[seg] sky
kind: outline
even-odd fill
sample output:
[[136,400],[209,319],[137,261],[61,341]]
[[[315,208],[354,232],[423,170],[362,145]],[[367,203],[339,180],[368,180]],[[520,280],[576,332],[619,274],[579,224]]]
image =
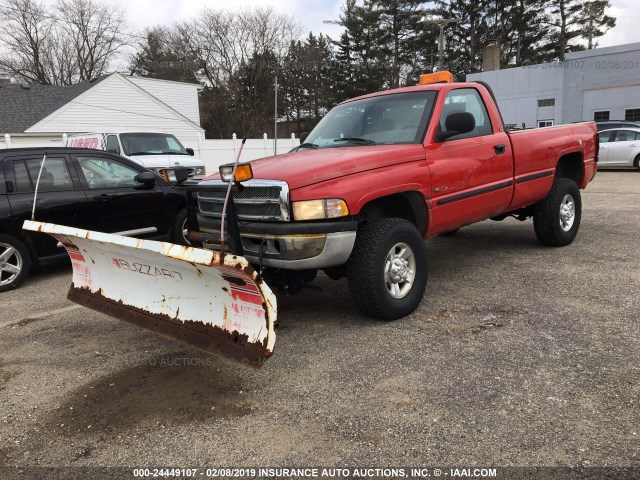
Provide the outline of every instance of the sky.
[[[342,27],[324,23],[325,20],[337,20],[344,0],[200,0],[102,0],[106,3],[119,5],[126,9],[131,26],[142,30],[146,27],[157,25],[167,25],[176,20],[185,20],[195,16],[204,7],[218,9],[237,8],[269,5],[277,11],[292,15],[302,24],[304,35],[309,31],[325,33],[335,39],[339,36]],[[612,5],[608,12],[617,19],[617,26],[597,41],[599,47],[604,47],[629,43],[640,42],[640,0],[610,0]],[[48,4],[54,0],[47,0]]]
[[[127,11],[130,25],[140,30],[156,25],[167,25],[176,20],[185,20],[195,17],[202,8],[207,7],[215,9],[238,9],[238,8],[269,5],[279,12],[294,16],[303,27],[303,36],[310,31],[316,33],[324,33],[337,40],[343,27],[324,23],[325,20],[337,20],[344,0],[102,0],[106,4],[118,5]],[[640,0],[611,0],[611,6],[607,13],[617,19],[617,25],[605,35],[597,40],[599,48],[628,43],[640,42],[640,29],[637,25],[640,21]],[[56,0],[45,0],[45,3],[52,3]]]

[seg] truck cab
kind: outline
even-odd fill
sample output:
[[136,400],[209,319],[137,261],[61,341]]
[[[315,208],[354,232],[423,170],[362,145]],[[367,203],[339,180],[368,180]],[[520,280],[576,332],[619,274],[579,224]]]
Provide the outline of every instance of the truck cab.
[[185,148],[179,140],[172,134],[155,132],[122,132],[120,133],[94,133],[69,136],[67,142],[67,146],[79,148],[94,148],[120,155],[133,161],[156,173],[160,173],[164,170],[178,166],[185,167],[190,179],[199,180],[205,177],[206,169],[203,161],[194,157],[193,149]]

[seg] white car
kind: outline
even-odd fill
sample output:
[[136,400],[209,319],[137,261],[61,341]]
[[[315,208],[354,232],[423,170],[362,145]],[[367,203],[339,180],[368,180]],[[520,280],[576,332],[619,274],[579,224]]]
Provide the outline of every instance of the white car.
[[68,136],[67,146],[77,148],[90,148],[102,150],[120,155],[131,160],[156,173],[161,173],[161,170],[181,165],[187,169],[189,177],[196,180],[202,179],[206,174],[205,166],[203,161],[194,157],[193,149],[185,148],[174,135],[165,133],[147,132],[124,132],[120,133],[91,133]]
[[640,128],[624,127],[625,128],[610,129],[599,132],[600,146],[598,167],[633,167],[640,170]]

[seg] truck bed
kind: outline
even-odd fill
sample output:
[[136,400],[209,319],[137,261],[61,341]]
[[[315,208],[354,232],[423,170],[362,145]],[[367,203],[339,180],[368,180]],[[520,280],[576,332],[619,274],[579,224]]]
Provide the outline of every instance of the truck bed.
[[583,156],[584,173],[579,187],[583,190],[594,175],[596,170],[597,140],[597,130],[594,122],[583,122],[574,124],[507,132],[512,146],[514,161],[514,172],[515,188],[513,200],[509,208],[514,209],[542,200],[549,190],[553,182],[556,166],[560,158],[570,155]]

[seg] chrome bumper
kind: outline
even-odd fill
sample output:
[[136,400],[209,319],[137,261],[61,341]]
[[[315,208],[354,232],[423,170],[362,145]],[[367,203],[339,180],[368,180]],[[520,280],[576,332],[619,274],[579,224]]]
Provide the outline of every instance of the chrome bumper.
[[[348,231],[316,235],[309,237],[277,237],[273,239],[286,247],[285,251],[275,253],[269,252],[266,248],[263,255],[262,264],[266,266],[291,270],[300,270],[319,269],[344,265],[347,261],[353,248],[356,237],[356,231]],[[246,238],[241,235],[246,258],[252,263],[259,264],[259,251],[247,246]]]
[[[262,251],[262,265],[289,270],[299,270],[320,269],[344,265],[350,256],[355,242],[358,222],[354,220],[341,221],[311,222],[254,222],[240,221],[238,225],[244,258],[254,264],[260,264],[260,251]],[[220,237],[220,219],[198,215],[198,227],[200,232]],[[204,248],[219,250],[218,242],[204,243]],[[232,241],[225,234],[227,244]]]

